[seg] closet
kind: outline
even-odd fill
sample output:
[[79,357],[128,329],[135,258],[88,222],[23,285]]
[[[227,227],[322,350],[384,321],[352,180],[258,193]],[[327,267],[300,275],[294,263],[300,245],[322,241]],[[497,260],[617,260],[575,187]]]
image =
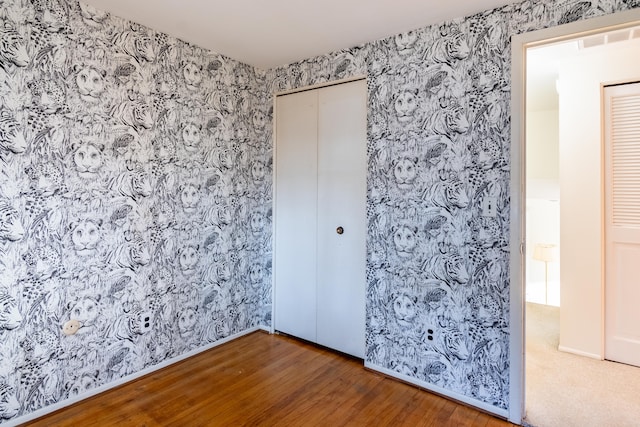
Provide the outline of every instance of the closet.
[[350,82],[278,96],[276,100],[276,116],[274,230],[274,329],[364,359],[365,341],[366,194],[366,80],[359,80]]

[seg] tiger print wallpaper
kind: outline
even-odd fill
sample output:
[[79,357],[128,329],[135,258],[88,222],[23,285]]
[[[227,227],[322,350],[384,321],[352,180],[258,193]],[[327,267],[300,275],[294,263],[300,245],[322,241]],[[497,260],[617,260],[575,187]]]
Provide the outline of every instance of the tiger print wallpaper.
[[[508,410],[509,388],[509,288],[510,70],[512,35],[640,6],[638,0],[552,1],[524,1],[457,20],[396,35],[392,37],[275,69],[267,74],[270,93],[353,76],[368,76],[368,240],[367,245],[366,366],[396,373],[405,378],[500,409]],[[496,216],[481,216],[486,202],[497,206]]]
[[[362,74],[368,77],[367,364],[500,409],[508,409],[509,268],[509,153],[510,35],[640,6],[639,0],[529,0],[263,72],[72,0],[0,0],[0,422],[13,422],[33,412],[254,327],[271,325],[272,93]],[[76,335],[64,336],[63,325],[73,318],[82,324]],[[481,217],[482,207],[490,201],[497,205],[496,217]]]
[[[270,285],[271,146],[266,119],[271,100],[266,97],[264,72],[73,1],[57,0],[4,0],[0,2],[0,338],[0,420],[11,419],[74,396],[221,339],[267,323],[260,305],[269,299]],[[64,336],[62,326],[73,318],[82,324],[76,335]]]

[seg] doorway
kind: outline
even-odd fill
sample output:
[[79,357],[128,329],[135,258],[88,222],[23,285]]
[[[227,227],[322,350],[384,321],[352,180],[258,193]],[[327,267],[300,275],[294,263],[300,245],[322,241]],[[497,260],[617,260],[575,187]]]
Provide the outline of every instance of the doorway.
[[[527,203],[528,191],[525,180],[525,164],[529,151],[525,143],[525,130],[530,124],[525,121],[525,59],[528,50],[546,45],[556,45],[561,42],[598,35],[611,31],[615,32],[636,25],[640,20],[640,13],[636,10],[521,35],[513,38],[512,85],[512,196],[511,307],[512,332],[511,341],[514,349],[522,349],[522,354],[514,350],[511,367],[512,371],[510,420],[519,424],[525,417],[525,388],[527,381],[525,374],[525,345],[527,336],[525,330],[526,318],[526,264],[534,261],[528,259],[535,250],[535,245],[554,242],[532,242],[525,239],[527,226],[525,215],[529,207]],[[588,362],[601,364],[603,351],[602,270],[602,242],[598,242],[596,252],[571,259],[576,253],[569,244],[565,245],[565,239],[561,239],[559,254],[564,270],[566,261],[580,262],[584,265],[601,269],[594,276],[593,284],[582,289],[583,294],[578,298],[570,292],[565,292],[566,274],[562,274],[560,303],[562,312],[558,316],[561,330],[559,334],[571,337],[577,327],[584,326],[583,317],[565,315],[565,303],[570,308],[582,304],[583,315],[590,317],[586,323],[592,327],[588,329],[591,337],[563,340],[559,336],[556,345],[564,350],[578,350],[586,345],[582,355],[594,357],[594,359],[586,358]],[[597,223],[594,231],[601,238],[602,217],[601,203],[598,199],[597,207],[573,216],[573,223],[579,223],[584,217],[595,216]],[[593,188],[592,193],[601,194],[600,174],[595,172],[592,164],[589,172],[597,178],[596,184],[590,187],[583,180],[581,193],[590,193],[584,188]],[[573,158],[576,170],[565,171],[571,174],[578,173],[587,163],[584,154]],[[590,296],[584,293],[585,288],[596,291],[598,295],[590,301]],[[565,204],[564,195],[569,188],[563,186],[558,200]],[[552,368],[551,360],[545,359],[542,363],[544,370]],[[586,305],[595,305],[596,316],[584,309]],[[568,231],[576,236],[584,237],[569,226]],[[596,172],[601,170],[601,159],[597,157]],[[609,374],[604,377],[606,383],[614,376]],[[563,356],[578,357],[573,354],[562,353]],[[594,407],[603,407],[600,400]],[[577,128],[589,127],[582,123]],[[624,404],[624,399],[619,399],[618,403]],[[564,389],[561,382],[557,388]],[[595,123],[599,125],[600,120],[596,118]],[[586,394],[594,396],[594,391]],[[616,413],[625,412],[621,408]],[[612,422],[610,417],[605,424]],[[583,118],[584,123],[591,120]],[[601,146],[596,151],[601,152]],[[569,396],[574,392],[564,394]],[[617,404],[612,407],[621,407]]]
[[[557,57],[558,69],[554,86],[560,100],[558,107],[557,182],[555,187],[559,190],[559,241],[551,243],[559,244],[560,260],[564,260],[560,274],[561,289],[560,308],[547,301],[528,302],[526,306],[526,405],[525,420],[533,425],[569,425],[573,422],[582,426],[610,424],[615,425],[632,425],[640,415],[640,411],[631,409],[609,413],[619,402],[626,402],[632,408],[639,391],[634,386],[640,379],[640,373],[628,367],[601,361],[604,357],[602,294],[604,269],[599,261],[605,256],[602,232],[604,221],[604,199],[600,189],[604,180],[601,129],[601,85],[607,82],[618,82],[638,75],[640,68],[629,58],[636,58],[640,50],[640,41],[635,36],[636,28],[627,28],[527,49],[527,99],[533,98],[532,71],[537,54],[548,65]],[[526,208],[528,216],[527,230],[535,229],[529,225],[540,219],[531,215],[534,206],[541,215],[538,203],[541,192],[531,174],[529,153],[536,153],[530,146],[541,142],[534,138],[537,124],[532,111],[527,111],[527,173]],[[553,257],[540,256],[540,243],[527,234],[529,262],[543,261],[554,266]],[[626,387],[632,391],[624,397],[615,392]],[[554,228],[549,220],[542,216],[549,229]],[[567,384],[573,384],[570,394]],[[547,155],[547,162],[555,156]]]

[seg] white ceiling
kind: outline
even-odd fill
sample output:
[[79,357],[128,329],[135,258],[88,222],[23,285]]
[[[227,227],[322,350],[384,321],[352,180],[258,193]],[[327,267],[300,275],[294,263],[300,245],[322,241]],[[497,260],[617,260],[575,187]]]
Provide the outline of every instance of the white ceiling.
[[259,68],[266,69],[309,58],[451,19],[466,16],[520,0],[324,0],[320,1],[282,0],[81,0],[87,3],[118,16],[144,25]]
[[[87,3],[118,16],[141,24],[262,69],[268,69],[394,35],[399,33],[506,5],[521,0],[324,0],[320,1],[300,0],[81,0]],[[527,102],[530,110],[557,109],[558,96],[555,87],[558,70],[558,62],[578,53],[578,41],[529,50],[527,77],[528,81]],[[640,38],[640,29],[636,29],[634,36]]]

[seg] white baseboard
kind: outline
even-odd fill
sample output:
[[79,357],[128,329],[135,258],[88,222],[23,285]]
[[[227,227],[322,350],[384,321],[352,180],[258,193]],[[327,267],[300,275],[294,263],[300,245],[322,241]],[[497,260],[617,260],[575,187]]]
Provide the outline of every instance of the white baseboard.
[[507,419],[509,415],[508,410],[496,407],[476,399],[430,384],[385,368],[384,368],[365,362],[365,367],[372,370],[377,371],[391,377],[399,379],[403,381],[452,399],[505,419]]
[[261,325],[260,325],[257,327],[261,330],[269,333],[272,334],[274,330],[273,329],[271,326]]
[[595,354],[579,350],[564,346],[559,346],[558,349],[560,351],[577,355],[582,356],[593,359],[599,360],[603,360],[602,356],[598,354]]
[[72,405],[86,399],[156,371],[220,345],[265,328],[261,327],[254,327],[204,346],[164,361],[156,365],[148,367],[140,371],[103,385],[74,397],[58,402],[54,404],[8,421],[5,423],[0,422],[0,427],[13,427],[33,420],[58,410]]

